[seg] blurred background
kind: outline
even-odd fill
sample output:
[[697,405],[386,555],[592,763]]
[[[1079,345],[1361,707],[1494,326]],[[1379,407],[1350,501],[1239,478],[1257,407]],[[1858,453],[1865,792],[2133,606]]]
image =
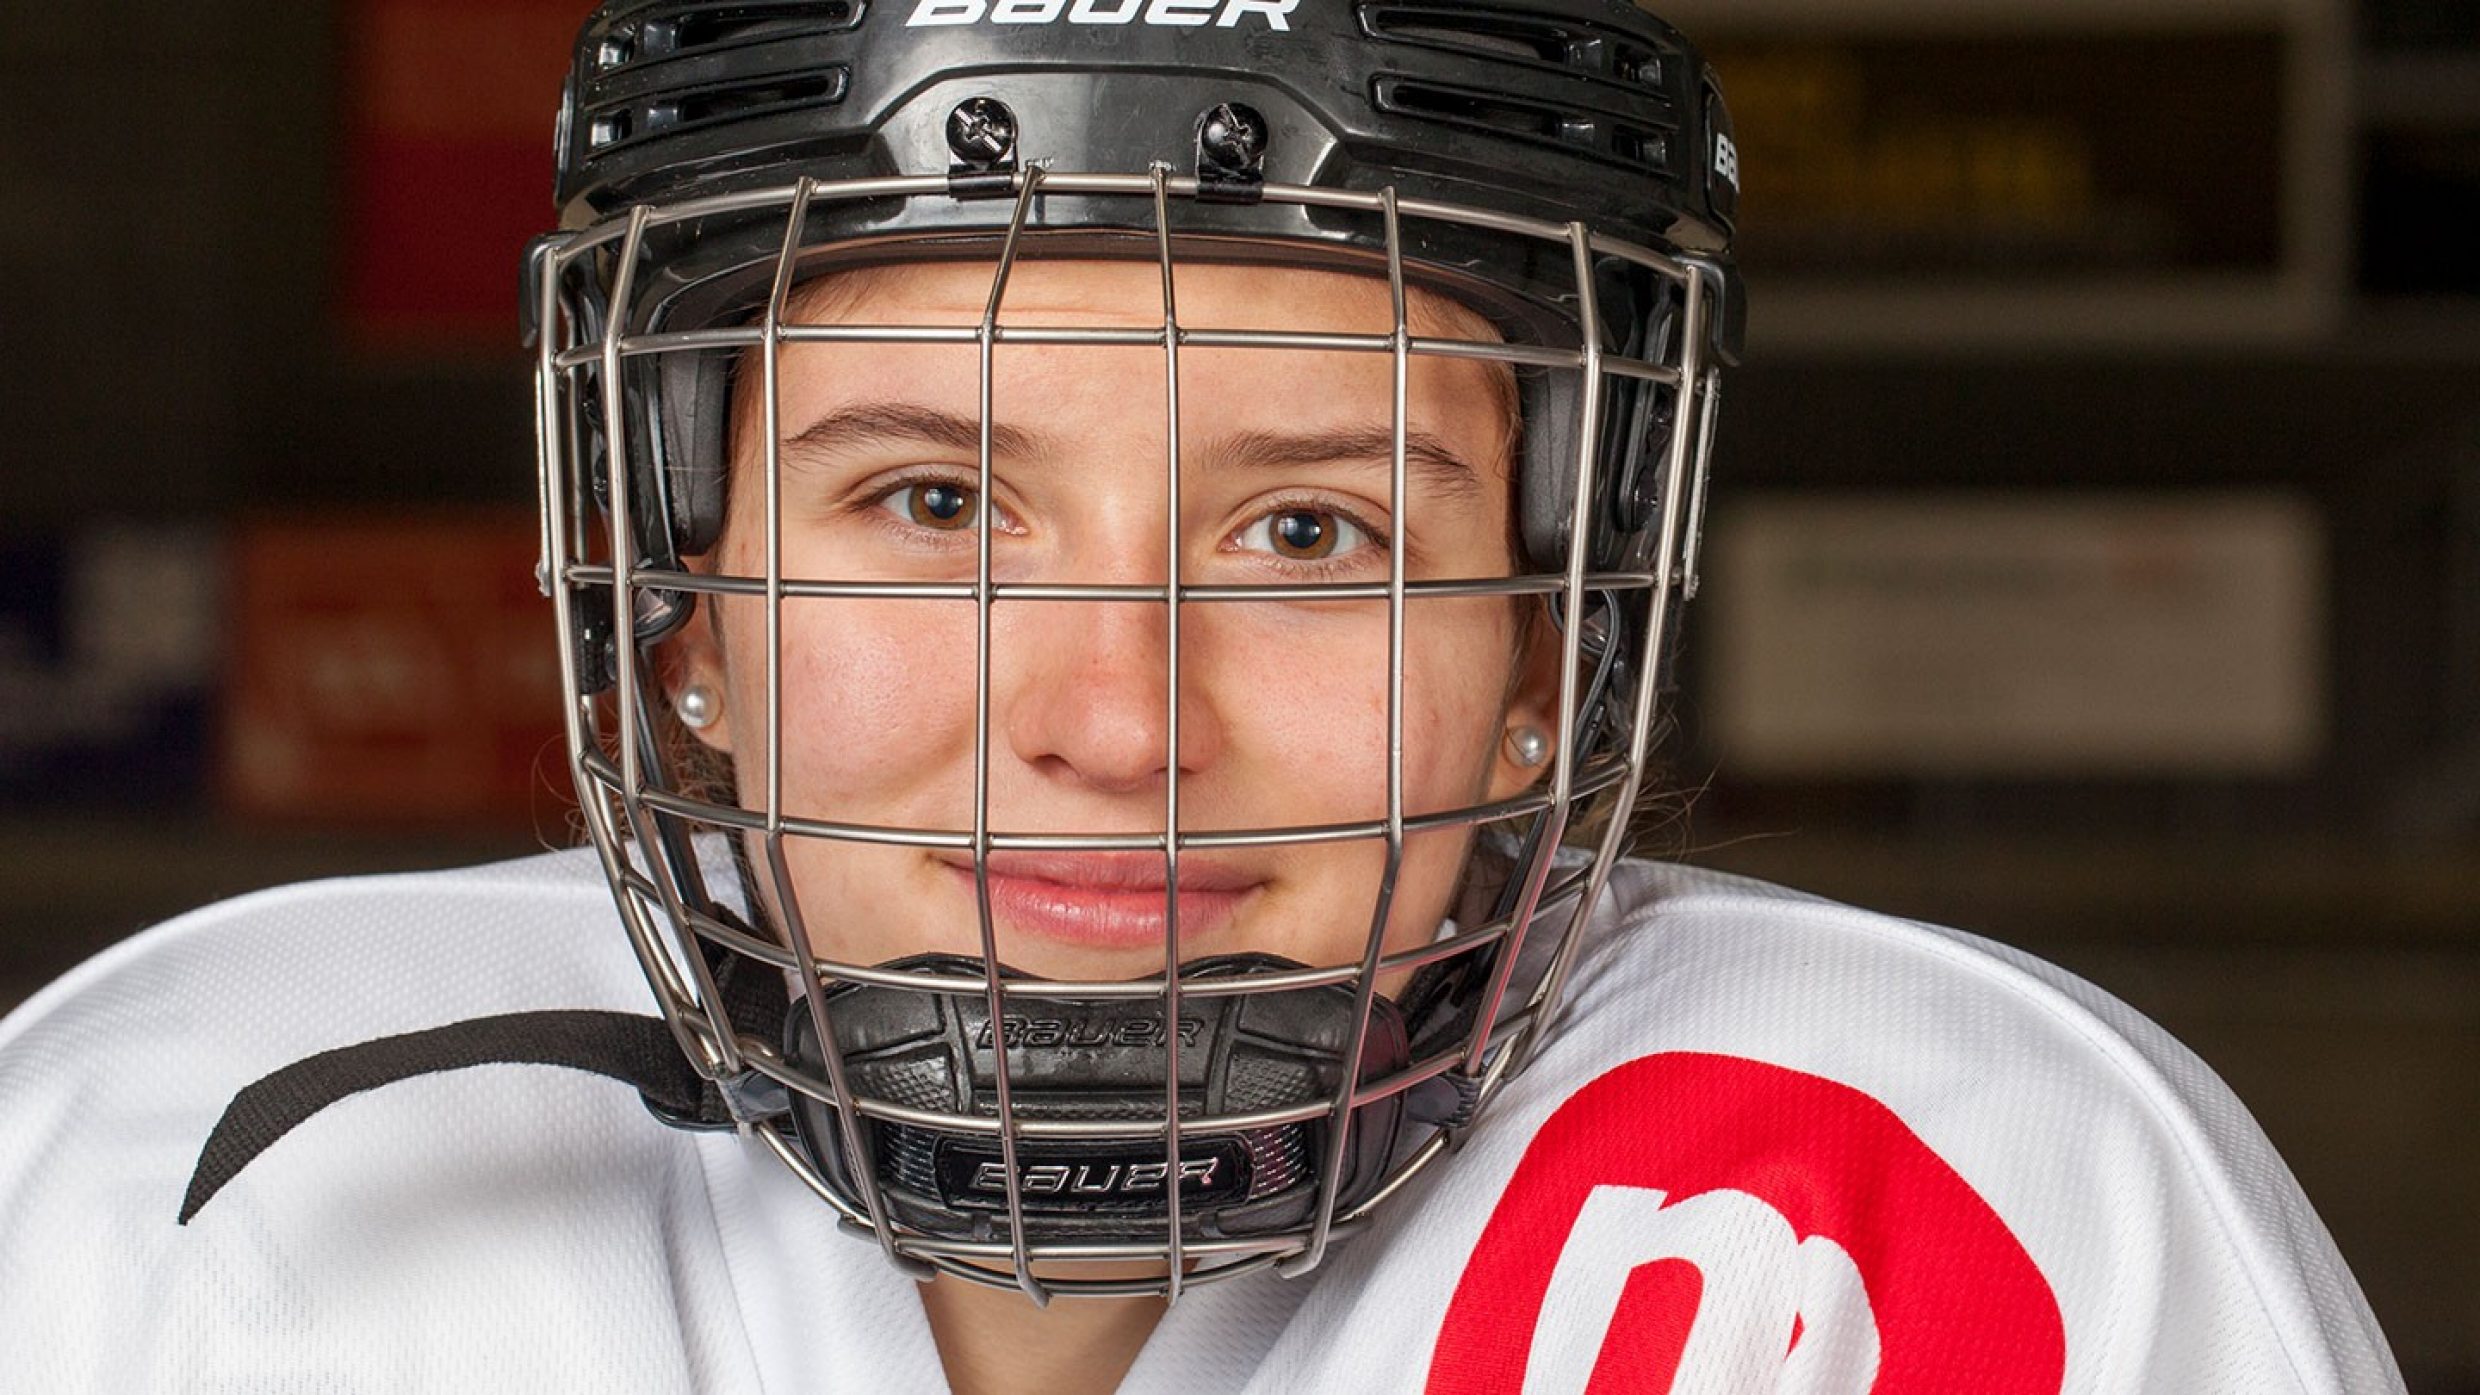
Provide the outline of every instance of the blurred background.
[[[2480,7],[2469,0],[1681,0],[1663,7],[1719,61],[1740,127],[1751,364],[1728,382],[1674,775],[1692,812],[1648,831],[1664,852],[1995,935],[2094,978],[2168,1026],[2221,1070],[2266,1125],[2351,1259],[2419,1395],[2480,1393],[2480,1384],[2480,518]],[[309,875],[468,862],[565,843],[549,609],[532,590],[530,401],[514,321],[517,248],[547,222],[551,113],[582,0],[118,0],[12,8],[0,71],[17,111],[0,143],[0,459],[10,501],[0,535],[0,1009],[121,935],[200,901]]]

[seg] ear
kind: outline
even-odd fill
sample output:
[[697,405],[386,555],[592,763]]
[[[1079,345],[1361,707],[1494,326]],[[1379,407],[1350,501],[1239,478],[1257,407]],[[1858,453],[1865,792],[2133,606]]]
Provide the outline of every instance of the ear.
[[716,621],[717,612],[709,597],[700,596],[696,610],[662,647],[660,674],[666,703],[675,714],[681,710],[681,695],[693,686],[704,690],[716,706],[716,719],[702,727],[681,723],[691,736],[710,749],[727,754],[733,751],[729,705],[730,688]]
[[[1558,729],[1561,634],[1544,607],[1531,613],[1516,660],[1498,746],[1493,753],[1489,785],[1491,801],[1513,798],[1544,778],[1556,754],[1555,745]],[[1551,744],[1547,760],[1531,766],[1518,760],[1505,736],[1522,729],[1537,731]]]

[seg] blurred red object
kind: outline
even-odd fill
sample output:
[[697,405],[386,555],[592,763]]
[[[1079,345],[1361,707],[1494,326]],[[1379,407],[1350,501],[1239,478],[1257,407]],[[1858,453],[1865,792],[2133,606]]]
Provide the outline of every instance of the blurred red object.
[[583,0],[360,0],[348,13],[345,302],[350,332],[366,347],[426,350],[467,348],[517,350],[517,269],[525,241],[553,225],[550,151],[571,46],[589,7]]
[[221,787],[227,809],[243,815],[356,823],[526,822],[565,798],[556,639],[551,609],[534,586],[537,531],[531,514],[513,511],[410,519],[307,516],[262,519],[242,526],[232,545],[232,637],[224,707]]

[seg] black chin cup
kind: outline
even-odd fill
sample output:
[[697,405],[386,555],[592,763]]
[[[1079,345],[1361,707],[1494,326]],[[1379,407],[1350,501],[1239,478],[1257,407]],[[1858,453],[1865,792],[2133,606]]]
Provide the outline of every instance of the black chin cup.
[[[1027,1241],[1160,1243],[1175,1171],[1185,1237],[1199,1239],[1250,1237],[1305,1227],[1315,1214],[1331,1116],[1248,1128],[1205,1128],[1183,1133],[1176,1167],[1149,1123],[1164,1117],[1169,1032],[1159,999],[1014,998],[994,1034],[985,995],[846,984],[830,990],[825,1004],[855,1096],[922,1111],[996,1119],[998,1048],[1005,1047],[1012,1110],[1022,1120],[1122,1120],[1133,1126],[1125,1136],[1020,1139],[1016,1163]],[[1182,998],[1178,1026],[1179,1116],[1199,1120],[1281,1111],[1332,1100],[1352,1033],[1355,996],[1349,986]],[[894,1225],[945,1239],[1007,1240],[1006,1172],[997,1135],[863,1117],[859,1132]],[[1380,1181],[1407,1116],[1403,1095],[1391,1095],[1352,1112],[1344,1152],[1338,1212],[1366,1198]],[[795,1091],[792,1112],[797,1140],[830,1186],[856,1209],[866,1209],[836,1109]],[[1356,1080],[1364,1085],[1400,1071],[1410,1060],[1405,1021],[1393,1002],[1375,998]],[[787,1015],[785,1053],[792,1064],[817,1079],[828,1079],[810,1012],[797,1000]],[[1202,960],[1183,967],[1183,981],[1298,969],[1273,955],[1249,954]],[[886,966],[899,971],[979,978],[981,960],[930,954]]]

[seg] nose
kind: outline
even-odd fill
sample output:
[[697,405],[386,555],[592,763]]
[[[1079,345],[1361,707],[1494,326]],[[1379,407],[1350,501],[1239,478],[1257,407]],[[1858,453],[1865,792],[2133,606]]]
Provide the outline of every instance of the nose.
[[[1166,607],[1159,602],[1042,601],[1016,603],[1019,614],[1003,627],[994,621],[994,704],[1006,704],[993,718],[1016,758],[1053,786],[1117,795],[1159,792],[1171,759],[1171,645]],[[1221,751],[1222,725],[1194,678],[1182,684],[1177,759],[1184,777],[1207,768]],[[1183,614],[1183,658],[1194,659],[1194,610]]]

